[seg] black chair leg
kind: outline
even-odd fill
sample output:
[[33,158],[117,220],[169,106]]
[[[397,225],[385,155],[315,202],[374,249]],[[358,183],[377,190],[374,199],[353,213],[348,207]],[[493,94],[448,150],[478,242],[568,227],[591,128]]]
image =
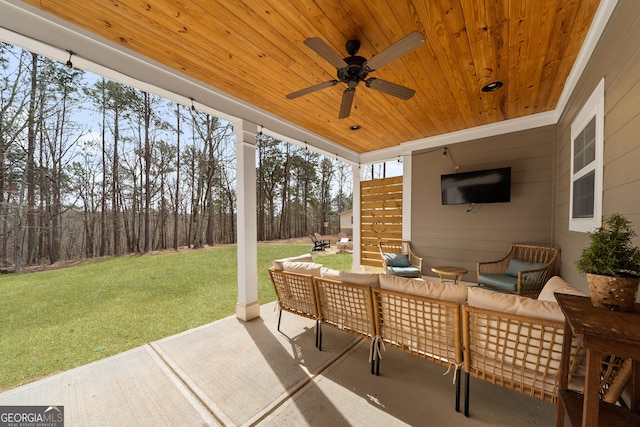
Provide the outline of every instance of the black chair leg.
[[282,314],[282,309],[279,309],[278,321],[277,326],[277,331],[280,332],[280,326]]
[[316,320],[316,346],[320,352],[322,349],[322,333],[321,324],[320,320]]
[[371,365],[371,374],[379,376],[380,366],[380,358],[381,357],[377,356],[381,347],[379,341],[374,339],[371,346],[371,352],[372,356]]
[[456,390],[455,407],[455,411],[459,413],[460,411],[460,399],[461,379],[460,377],[461,373],[461,369],[457,368],[454,374],[456,379],[455,383]]
[[465,417],[469,417],[469,395],[470,381],[470,377],[469,373],[465,373],[465,394],[464,413]]
[[374,375],[376,370],[376,359],[372,359],[371,362],[371,374]]

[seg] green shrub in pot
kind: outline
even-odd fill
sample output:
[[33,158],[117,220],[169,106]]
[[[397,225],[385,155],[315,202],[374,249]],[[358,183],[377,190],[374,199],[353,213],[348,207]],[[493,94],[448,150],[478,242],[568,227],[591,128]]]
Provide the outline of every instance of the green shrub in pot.
[[589,285],[593,305],[616,311],[633,311],[640,279],[640,249],[633,245],[632,240],[636,235],[631,222],[617,212],[605,219],[603,226],[594,231],[589,233],[590,241],[589,246],[585,247],[576,263],[576,267],[580,273],[586,274]]

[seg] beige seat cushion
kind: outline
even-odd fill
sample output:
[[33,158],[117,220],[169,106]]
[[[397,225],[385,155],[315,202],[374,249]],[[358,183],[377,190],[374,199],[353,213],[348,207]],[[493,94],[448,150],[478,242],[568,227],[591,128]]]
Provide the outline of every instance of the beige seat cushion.
[[283,270],[286,272],[291,272],[301,274],[310,275],[316,277],[320,277],[321,273],[322,264],[315,263],[309,262],[283,262]]
[[339,281],[352,284],[375,287],[379,287],[379,274],[346,272],[323,267],[321,270],[321,277],[326,279]]
[[507,313],[560,322],[564,322],[564,316],[557,302],[553,301],[538,300],[511,294],[504,294],[476,287],[468,288],[468,304],[475,307]]
[[580,290],[574,287],[567,282],[559,276],[555,276],[550,278],[544,286],[539,295],[537,300],[557,302],[554,295],[555,292],[560,293],[573,295],[586,296],[586,294]]
[[313,259],[311,255],[309,254],[304,254],[298,256],[275,260],[273,262],[273,268],[276,270],[283,270],[283,263],[286,262],[304,262],[313,263]]
[[463,304],[467,299],[467,287],[453,284],[426,281],[419,278],[408,278],[392,275],[381,274],[379,277],[381,288],[415,295],[424,296],[430,298],[456,302]]

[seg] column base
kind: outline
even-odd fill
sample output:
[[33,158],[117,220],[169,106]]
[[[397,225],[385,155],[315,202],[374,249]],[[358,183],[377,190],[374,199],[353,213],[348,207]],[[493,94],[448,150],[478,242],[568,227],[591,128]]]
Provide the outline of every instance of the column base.
[[243,321],[249,321],[260,317],[260,305],[258,302],[254,302],[247,305],[243,305],[237,302],[236,311],[236,317]]

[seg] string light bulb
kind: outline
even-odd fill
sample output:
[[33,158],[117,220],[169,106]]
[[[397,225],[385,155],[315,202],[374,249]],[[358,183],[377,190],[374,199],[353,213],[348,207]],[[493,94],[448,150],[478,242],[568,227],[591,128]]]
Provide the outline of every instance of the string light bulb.
[[69,74],[71,74],[73,70],[74,66],[71,60],[73,53],[72,51],[69,51],[69,58],[65,65],[65,71]]

